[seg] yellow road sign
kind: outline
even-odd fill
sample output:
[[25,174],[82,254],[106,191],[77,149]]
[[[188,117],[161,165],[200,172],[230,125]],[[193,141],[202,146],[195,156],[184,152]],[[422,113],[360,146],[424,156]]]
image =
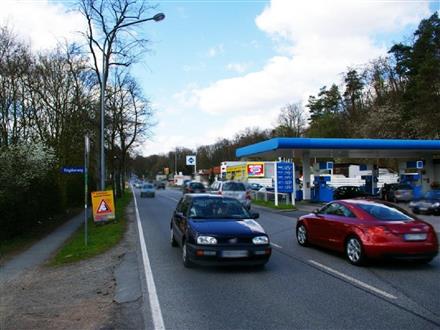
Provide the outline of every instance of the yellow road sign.
[[107,221],[115,218],[115,208],[114,204],[113,191],[109,190],[110,191],[97,191],[91,193],[92,197],[92,204],[94,221],[96,222]]

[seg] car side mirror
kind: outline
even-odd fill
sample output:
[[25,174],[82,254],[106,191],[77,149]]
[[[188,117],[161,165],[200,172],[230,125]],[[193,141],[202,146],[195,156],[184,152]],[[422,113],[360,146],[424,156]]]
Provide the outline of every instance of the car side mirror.
[[250,214],[252,219],[258,219],[260,215],[259,214],[258,212],[251,212],[251,214]]

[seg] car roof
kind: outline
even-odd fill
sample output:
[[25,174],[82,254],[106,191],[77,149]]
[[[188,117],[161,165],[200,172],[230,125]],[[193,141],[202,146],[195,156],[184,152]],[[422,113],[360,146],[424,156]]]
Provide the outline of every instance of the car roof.
[[190,193],[185,195],[186,196],[189,198],[194,199],[200,198],[221,199],[226,199],[230,200],[231,199],[236,200],[236,199],[231,197],[220,195],[215,194],[199,193]]
[[377,200],[367,199],[345,199],[337,201],[339,202],[343,202],[348,204],[357,205],[361,204],[366,205],[380,205],[393,206],[392,204],[385,202]]

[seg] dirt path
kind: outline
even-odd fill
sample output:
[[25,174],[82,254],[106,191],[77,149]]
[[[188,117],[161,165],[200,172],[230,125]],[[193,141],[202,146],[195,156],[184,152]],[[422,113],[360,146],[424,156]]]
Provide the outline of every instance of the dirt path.
[[[26,271],[14,279],[0,283],[0,329],[100,329],[143,328],[143,321],[141,312],[142,306],[141,298],[136,301],[125,304],[119,304],[114,301],[116,285],[114,273],[126,253],[136,251],[137,235],[135,224],[132,216],[128,216],[128,230],[122,242],[117,246],[104,254],[88,260],[65,266],[55,268],[44,265]],[[127,311],[134,310],[133,314]]]

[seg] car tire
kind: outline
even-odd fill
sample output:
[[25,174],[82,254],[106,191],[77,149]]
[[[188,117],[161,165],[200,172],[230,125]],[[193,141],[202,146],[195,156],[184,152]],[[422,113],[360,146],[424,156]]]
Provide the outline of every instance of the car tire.
[[171,225],[170,232],[170,243],[172,247],[177,247],[178,245],[174,235],[174,232],[172,227]]
[[361,241],[358,237],[354,236],[351,236],[346,240],[345,249],[346,256],[349,262],[354,265],[359,266],[363,265],[365,262],[365,255],[363,245]]
[[194,265],[193,264],[190,259],[188,255],[188,251],[186,243],[186,241],[183,241],[182,248],[182,258],[183,264],[185,268],[190,268]]
[[308,238],[308,234],[307,229],[304,224],[300,224],[296,229],[296,235],[298,244],[304,247],[305,247],[309,245]]

